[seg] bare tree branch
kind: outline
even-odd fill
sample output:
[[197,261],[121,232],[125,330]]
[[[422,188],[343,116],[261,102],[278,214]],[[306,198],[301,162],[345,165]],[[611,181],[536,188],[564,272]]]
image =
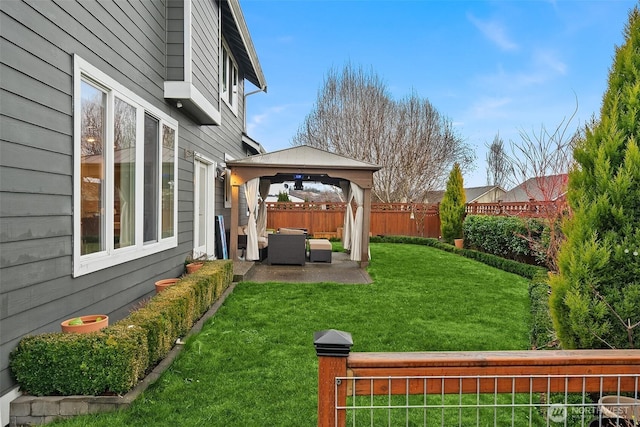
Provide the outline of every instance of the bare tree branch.
[[450,120],[440,114],[428,100],[420,98],[414,93],[399,101],[392,100],[385,85],[375,73],[353,68],[348,64],[339,72],[334,69],[329,71],[318,94],[318,100],[293,139],[293,145],[308,145],[383,166],[374,176],[373,197],[382,202],[398,202],[423,201],[429,191],[443,187],[452,165],[457,161],[463,170],[468,169],[475,159],[473,152],[454,131]]

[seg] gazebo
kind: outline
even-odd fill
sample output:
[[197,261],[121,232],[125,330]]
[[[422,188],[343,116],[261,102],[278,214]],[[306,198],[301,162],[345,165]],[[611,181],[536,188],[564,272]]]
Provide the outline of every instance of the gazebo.
[[[369,260],[369,242],[371,199],[371,190],[373,183],[373,173],[379,170],[381,166],[360,161],[309,146],[302,145],[269,153],[256,155],[238,160],[226,161],[227,166],[230,170],[231,199],[230,258],[234,260],[238,259],[238,245],[239,205],[240,186],[244,187],[249,215],[247,227],[247,245],[246,260],[258,260],[258,250],[257,239],[259,226],[266,227],[266,207],[263,202],[258,213],[258,195],[265,199],[271,183],[294,182],[317,182],[341,187],[347,198],[347,210],[345,214],[345,227],[343,239],[345,248],[351,250],[351,259],[359,262],[360,267],[367,267]],[[352,201],[356,206],[355,216],[352,213]]]

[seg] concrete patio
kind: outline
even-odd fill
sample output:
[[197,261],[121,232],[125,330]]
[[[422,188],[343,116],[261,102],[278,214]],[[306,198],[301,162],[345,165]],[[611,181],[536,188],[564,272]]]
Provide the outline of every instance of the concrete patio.
[[342,252],[332,252],[332,263],[316,262],[306,262],[304,266],[296,265],[269,265],[265,262],[239,261],[234,262],[234,282],[248,281],[261,283],[272,282],[313,283],[332,282],[346,284],[370,284],[372,281],[366,270],[359,268],[358,262],[349,260],[349,254]]

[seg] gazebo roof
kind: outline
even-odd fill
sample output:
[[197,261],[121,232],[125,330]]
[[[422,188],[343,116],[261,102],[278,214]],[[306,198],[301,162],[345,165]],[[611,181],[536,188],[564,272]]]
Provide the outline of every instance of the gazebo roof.
[[310,168],[331,168],[360,169],[378,171],[381,167],[371,163],[361,161],[306,145],[301,145],[264,154],[256,155],[237,160],[228,161],[227,164],[247,166],[253,165],[261,167],[268,166],[276,167],[280,166],[287,167]]
[[256,155],[237,160],[226,161],[227,165],[232,171],[232,185],[237,185],[255,177],[260,177],[270,179],[272,183],[290,181],[298,179],[334,184],[341,180],[353,181],[365,188],[370,188],[372,183],[372,174],[380,169],[380,166],[370,163],[361,161],[306,145],[302,145],[269,153]]

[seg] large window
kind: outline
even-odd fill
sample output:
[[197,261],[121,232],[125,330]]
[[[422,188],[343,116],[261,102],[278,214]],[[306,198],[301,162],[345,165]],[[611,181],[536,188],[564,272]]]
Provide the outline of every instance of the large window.
[[221,88],[220,93],[223,100],[231,109],[237,115],[238,93],[238,68],[226,44],[222,43],[221,76]]
[[177,215],[176,160],[177,122],[77,56],[75,60],[74,91],[75,190],[74,201],[74,276],[81,275],[177,246],[176,227]]

